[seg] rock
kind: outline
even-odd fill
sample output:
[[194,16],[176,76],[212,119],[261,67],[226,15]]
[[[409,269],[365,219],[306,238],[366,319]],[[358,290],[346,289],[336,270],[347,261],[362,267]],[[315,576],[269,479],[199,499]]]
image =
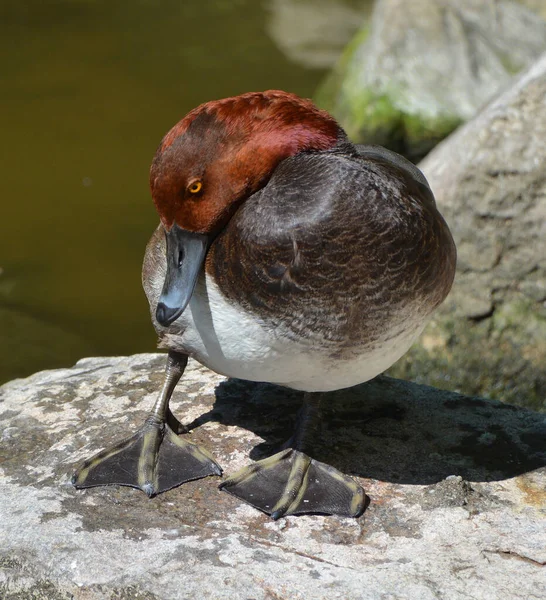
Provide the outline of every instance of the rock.
[[395,375],[472,394],[484,395],[542,410],[546,407],[546,59],[546,54],[509,89],[490,104],[473,120],[461,128],[436,148],[420,165],[433,189],[440,209],[451,229],[458,248],[458,269],[452,292],[418,345],[390,372]]
[[338,59],[347,43],[370,14],[373,2],[369,0],[301,0],[273,0],[267,4],[271,16],[267,24],[267,32],[287,58],[308,68],[323,69],[332,67]]
[[516,0],[520,3],[526,6],[538,14],[542,16],[542,18],[546,19],[546,0]]
[[546,22],[526,7],[511,1],[469,0],[378,0],[370,24],[363,27],[348,46],[337,66],[319,90],[316,97],[317,103],[334,114],[354,141],[382,144],[415,160],[423,156],[440,140],[462,123],[473,117],[480,107],[508,84],[515,73],[531,65],[546,48]]
[[[276,522],[218,489],[217,477],[192,482],[150,500],[140,491],[112,486],[77,492],[69,482],[74,467],[84,458],[115,441],[137,426],[150,408],[161,384],[164,355],[138,355],[126,358],[81,359],[74,368],[42,372],[0,387],[1,440],[0,523],[0,595],[4,600],[185,599],[369,599],[406,598],[455,600],[505,598],[526,600],[543,597],[544,583],[546,512],[546,425],[543,415],[490,400],[469,397],[384,377],[354,388],[329,394],[317,456],[359,479],[371,500],[368,509],[359,520],[314,516],[284,518]],[[191,362],[172,400],[174,413],[193,425],[192,439],[209,449],[228,474],[275,449],[289,434],[302,395],[273,385],[225,379]]]

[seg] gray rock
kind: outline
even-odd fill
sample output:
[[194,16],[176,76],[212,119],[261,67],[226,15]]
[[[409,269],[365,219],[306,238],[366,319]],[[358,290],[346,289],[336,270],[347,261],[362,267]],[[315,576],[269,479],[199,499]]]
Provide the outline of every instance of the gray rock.
[[452,292],[418,345],[391,372],[396,375],[473,394],[485,395],[538,409],[546,409],[546,54],[508,90],[491,103],[473,120],[461,128],[436,148],[420,165],[428,179],[441,210],[451,229],[458,248],[458,271]]
[[267,25],[267,32],[287,58],[308,68],[331,68],[336,62],[348,42],[371,13],[373,0],[272,0],[267,4],[270,15]]
[[[161,382],[164,355],[138,355],[126,358],[83,359],[73,368],[42,372],[0,387],[1,450],[0,481],[0,595],[4,600],[185,599],[361,599],[526,600],[542,598],[546,581],[546,457],[544,416],[493,401],[468,397],[384,377],[355,388],[329,394],[324,431],[315,455],[358,478],[371,498],[367,512],[357,520],[315,516],[283,518],[277,522],[217,490],[215,477],[190,483],[150,500],[140,491],[112,486],[77,492],[69,483],[73,468],[84,458],[122,437],[139,424],[152,404]],[[268,453],[289,434],[301,394],[274,386],[225,379],[192,362],[174,396],[173,411],[186,422],[193,421],[192,439],[208,448],[228,473]]]
[[316,101],[336,116],[354,141],[385,145],[414,159],[421,157],[457,126],[471,118],[483,104],[509,83],[514,74],[532,64],[546,48],[546,22],[526,7],[508,0],[415,0],[378,0],[370,24],[364,26],[349,45],[336,68],[317,94]]
[[541,16],[546,19],[546,0],[516,0],[520,3],[526,6]]

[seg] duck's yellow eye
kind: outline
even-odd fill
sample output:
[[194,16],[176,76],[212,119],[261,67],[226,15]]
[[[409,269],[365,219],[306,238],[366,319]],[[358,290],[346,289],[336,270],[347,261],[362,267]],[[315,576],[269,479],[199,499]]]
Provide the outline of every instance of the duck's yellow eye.
[[190,193],[195,194],[201,191],[203,183],[199,180],[197,180],[190,183],[187,188]]

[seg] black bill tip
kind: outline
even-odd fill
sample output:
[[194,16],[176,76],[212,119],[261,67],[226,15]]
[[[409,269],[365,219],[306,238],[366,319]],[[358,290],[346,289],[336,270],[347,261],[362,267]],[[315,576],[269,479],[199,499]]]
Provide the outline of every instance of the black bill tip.
[[171,324],[182,314],[183,310],[180,309],[180,307],[172,307],[168,306],[162,302],[160,302],[157,307],[156,312],[156,319],[162,326],[167,327]]

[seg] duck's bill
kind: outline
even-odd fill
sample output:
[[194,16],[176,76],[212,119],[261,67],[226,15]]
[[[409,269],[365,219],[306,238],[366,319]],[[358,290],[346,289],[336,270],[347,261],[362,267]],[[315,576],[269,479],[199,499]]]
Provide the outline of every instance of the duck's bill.
[[183,312],[190,301],[208,249],[209,239],[207,235],[187,231],[174,224],[166,234],[166,250],[167,268],[165,280],[162,291],[156,311],[156,318],[159,323],[166,327],[175,321]]

